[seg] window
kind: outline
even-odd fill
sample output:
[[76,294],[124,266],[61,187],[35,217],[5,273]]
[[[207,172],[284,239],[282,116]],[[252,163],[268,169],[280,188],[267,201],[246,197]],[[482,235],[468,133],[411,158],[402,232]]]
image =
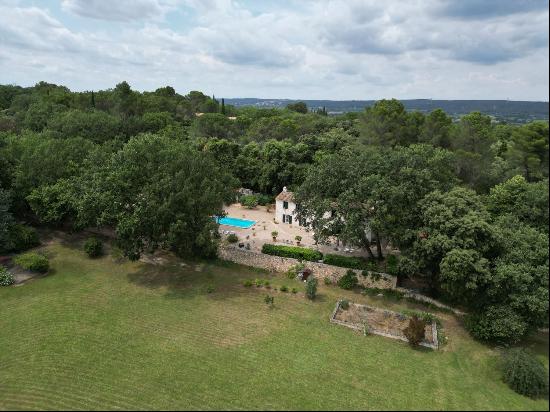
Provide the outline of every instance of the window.
[[283,203],[283,209],[288,209],[288,203],[289,202],[285,201]]

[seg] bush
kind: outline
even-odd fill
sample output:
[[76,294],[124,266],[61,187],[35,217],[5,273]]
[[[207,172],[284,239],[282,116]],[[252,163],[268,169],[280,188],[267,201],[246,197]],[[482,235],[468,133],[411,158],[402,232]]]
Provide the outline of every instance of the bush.
[[296,288],[292,288],[291,293],[296,294],[298,291]]
[[353,269],[366,269],[368,261],[364,259],[359,257],[347,256],[331,254],[326,254],[324,258],[324,263],[329,264],[335,266]]
[[9,286],[13,284],[14,282],[14,278],[12,274],[4,267],[0,265],[0,286]]
[[420,319],[415,313],[411,318],[408,326],[404,330],[404,334],[407,338],[410,345],[414,346],[418,346],[422,341],[424,339],[426,322],[422,319]]
[[345,299],[342,299],[340,303],[340,307],[344,310],[348,310],[349,308],[349,301]]
[[353,270],[348,270],[347,273],[338,280],[337,285],[341,288],[346,290],[350,290],[357,286],[358,282],[357,276]]
[[388,255],[386,259],[386,270],[388,274],[395,276],[397,276],[398,273],[398,269],[399,261],[396,255]]
[[49,267],[49,263],[48,259],[44,256],[36,253],[25,253],[14,258],[14,263],[20,266],[25,269],[35,272],[44,273],[48,271]]
[[317,291],[317,279],[312,276],[311,276],[307,279],[306,284],[306,294],[307,298],[311,300],[315,299]]
[[208,285],[206,289],[206,292],[209,294],[214,292],[215,290],[214,286],[210,285]]
[[273,307],[274,303],[274,297],[270,295],[266,295],[264,298],[264,301],[268,306]]
[[263,285],[263,281],[259,279],[255,279],[254,283],[256,287],[261,287]]
[[243,285],[246,287],[250,287],[254,284],[253,283],[251,280],[248,280],[244,281]]
[[332,285],[332,279],[329,277],[324,277],[324,284],[328,286],[328,285]]
[[84,245],[84,249],[87,254],[90,258],[95,258],[101,256],[103,253],[103,243],[98,239],[94,237],[88,238]]
[[240,201],[241,205],[249,209],[253,209],[258,205],[259,201],[258,196],[254,195],[243,195],[245,196],[241,196]]
[[230,243],[236,243],[240,240],[239,239],[237,235],[232,233],[227,236],[227,241]]
[[492,306],[487,308],[484,312],[470,315],[466,319],[466,326],[472,335],[478,339],[486,341],[490,341],[498,343],[516,343],[524,336],[527,331],[527,324],[522,317],[509,307],[504,305],[500,306]]
[[311,249],[299,247],[279,245],[275,245],[267,243],[262,246],[262,253],[277,256],[286,257],[309,261],[316,261],[321,260],[323,255],[318,251]]
[[289,279],[293,279],[297,276],[299,272],[305,269],[305,264],[301,263],[298,263],[298,264],[291,266],[287,272],[287,276]]
[[286,285],[282,285],[279,290],[282,292],[288,292],[288,287]]
[[12,252],[21,252],[30,249],[39,245],[40,243],[37,231],[34,228],[20,224],[16,224],[11,227],[10,233],[10,237],[12,241],[13,245]]
[[520,394],[531,397],[538,397],[544,395],[548,392],[548,376],[544,366],[535,356],[523,349],[519,348],[515,348],[505,352],[503,356],[503,378],[510,388]]

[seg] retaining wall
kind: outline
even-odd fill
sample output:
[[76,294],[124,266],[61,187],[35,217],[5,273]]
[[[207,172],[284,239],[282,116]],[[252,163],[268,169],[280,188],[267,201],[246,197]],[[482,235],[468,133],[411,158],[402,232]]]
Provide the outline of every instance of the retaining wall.
[[[237,246],[221,245],[219,249],[218,258],[247,266],[257,267],[276,272],[286,272],[293,266],[301,262],[297,259],[291,258],[274,256],[239,248]],[[316,262],[303,261],[306,267],[312,270],[313,276],[321,280],[325,278],[330,278],[333,283],[336,283],[349,269]],[[374,281],[370,276],[366,277],[361,275],[361,270],[352,270],[356,273],[360,285],[371,288],[390,289],[395,289],[397,282],[397,278],[393,276],[383,273],[379,273],[381,279]]]

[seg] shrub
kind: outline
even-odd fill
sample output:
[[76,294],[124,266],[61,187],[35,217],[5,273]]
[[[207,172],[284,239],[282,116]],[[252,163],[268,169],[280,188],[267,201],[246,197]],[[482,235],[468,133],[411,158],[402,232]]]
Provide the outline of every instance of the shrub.
[[311,276],[307,279],[306,284],[306,294],[307,298],[311,300],[315,299],[317,292],[317,279],[312,276]]
[[277,238],[278,234],[278,232],[276,231],[272,231],[271,234],[272,238],[275,239]]
[[206,292],[209,293],[209,294],[214,292],[215,290],[214,286],[210,285],[208,285],[206,289]]
[[37,246],[40,244],[40,243],[37,231],[34,228],[20,224],[16,224],[11,227],[10,232],[10,237],[13,243],[12,251],[17,252],[21,252]]
[[298,291],[296,288],[292,288],[291,293],[296,294]]
[[84,245],[84,249],[87,254],[90,258],[95,258],[101,256],[103,253],[103,243],[98,239],[94,237],[89,237],[91,238],[88,238]]
[[349,301],[345,299],[342,299],[340,303],[340,307],[344,310],[348,310],[349,308]]
[[286,285],[282,285],[279,290],[282,292],[288,292],[288,287]]
[[27,253],[16,256],[13,262],[25,269],[35,272],[44,273],[48,271],[49,267],[49,263],[48,259],[44,256],[40,254],[34,253]]
[[369,271],[367,270],[362,270],[361,273],[362,276],[366,278],[367,277],[369,276]]
[[328,277],[324,277],[324,284],[327,285],[332,285],[332,280],[331,278],[327,276]]
[[304,270],[305,268],[305,264],[301,263],[298,263],[298,264],[291,266],[287,272],[287,277],[290,279],[294,279],[300,271]]
[[531,397],[538,397],[547,393],[548,389],[548,378],[546,370],[543,364],[532,354],[521,348],[515,348],[504,352],[502,365],[503,369],[503,378],[510,388],[520,394]]
[[399,261],[396,255],[388,255],[386,259],[386,269],[388,274],[395,276],[398,274],[398,267]]
[[364,259],[359,257],[347,256],[331,254],[326,254],[324,258],[324,263],[329,264],[335,266],[353,269],[367,269],[367,261]]
[[295,235],[295,239],[297,242],[301,242],[302,238],[302,236],[297,235],[296,237]]
[[409,342],[412,346],[418,346],[422,341],[424,339],[426,322],[418,317],[415,313],[411,318],[408,326],[404,330],[404,334],[407,338]]
[[249,209],[253,209],[258,205],[259,201],[258,196],[254,195],[243,195],[245,196],[241,196],[240,201],[241,205]]
[[266,295],[264,298],[264,301],[268,306],[273,307],[274,303],[274,297],[270,295]]
[[237,243],[239,240],[238,236],[235,234],[232,233],[227,236],[227,241],[230,243]]
[[292,246],[276,245],[265,243],[262,247],[262,253],[277,256],[286,257],[309,261],[317,261],[322,259],[322,254],[318,251],[312,249]]
[[254,283],[256,287],[261,287],[263,285],[263,281],[259,279],[255,279]]
[[243,285],[246,287],[250,287],[254,284],[253,283],[251,280],[248,280],[244,281]]
[[357,276],[353,270],[348,270],[347,273],[338,280],[337,285],[341,288],[346,290],[350,290],[357,286],[358,282]]
[[0,286],[9,286],[13,284],[14,282],[14,278],[12,274],[4,267],[0,265]]
[[502,305],[503,306],[489,306],[484,312],[471,315],[466,318],[466,326],[472,335],[478,339],[487,341],[491,341],[499,343],[513,343],[517,342],[524,336],[527,331],[527,325],[523,318],[512,309],[510,307]]

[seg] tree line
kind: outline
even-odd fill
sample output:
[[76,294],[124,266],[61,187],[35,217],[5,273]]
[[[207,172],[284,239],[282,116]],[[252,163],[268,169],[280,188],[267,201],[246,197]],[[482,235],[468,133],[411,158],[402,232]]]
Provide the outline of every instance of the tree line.
[[[364,247],[373,259],[382,258],[383,241],[401,249],[400,276],[422,277],[436,295],[470,309],[470,329],[480,338],[507,341],[518,339],[533,329],[548,324],[548,122],[536,121],[520,126],[498,122],[476,111],[455,122],[442,109],[428,113],[408,112],[398,100],[382,100],[361,112],[328,117],[325,110],[310,111],[305,104],[295,103],[284,109],[237,108],[195,90],[182,96],[169,86],[150,92],[137,92],[124,82],[104,91],[72,92],[65,87],[41,82],[32,87],[0,86],[0,251],[10,251],[23,226],[44,225],[76,230],[94,225],[114,228],[121,249],[132,259],[157,248],[168,248],[181,255],[215,256],[218,234],[211,216],[222,213],[224,203],[232,201],[235,189],[242,186],[273,197],[285,186],[295,191],[300,204],[300,213],[311,221],[320,242],[332,237]],[[365,227],[377,235],[373,246],[365,236]]]

